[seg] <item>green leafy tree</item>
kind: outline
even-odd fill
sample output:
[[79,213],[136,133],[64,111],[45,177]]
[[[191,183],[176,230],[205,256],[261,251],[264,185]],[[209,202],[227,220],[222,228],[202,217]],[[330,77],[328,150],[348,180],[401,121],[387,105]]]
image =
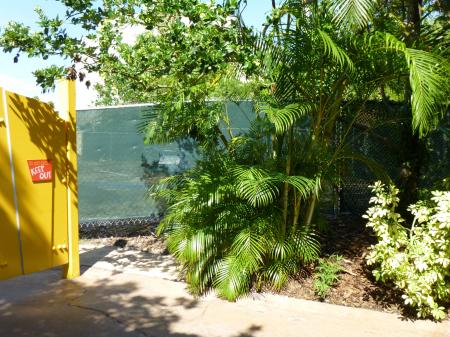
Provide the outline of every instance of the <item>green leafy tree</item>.
[[[37,9],[39,29],[35,31],[23,24],[12,22],[2,29],[0,44],[4,51],[13,53],[15,63],[25,54],[30,57],[39,57],[45,60],[52,56],[59,56],[67,60],[67,67],[52,66],[35,71],[37,83],[47,90],[52,89],[55,79],[62,77],[85,79],[88,72],[98,72],[104,82],[97,87],[100,96],[99,103],[108,104],[156,101],[168,104],[174,102],[199,101],[199,105],[222,83],[221,79],[230,74],[230,69],[238,65],[243,78],[259,66],[253,58],[254,37],[240,18],[241,5],[246,1],[226,0],[220,5],[213,1],[209,4],[194,0],[160,0],[149,3],[142,0],[127,0],[95,2],[91,0],[55,0],[65,5],[67,9],[64,17],[49,18],[41,9]],[[344,0],[313,2],[309,5],[298,1],[288,1],[290,7],[327,6],[333,18],[332,23],[360,33],[366,30],[387,32],[406,42],[406,48],[415,47],[422,50],[432,50],[434,55],[441,55],[446,62],[450,43],[446,2],[428,0],[420,5],[418,1],[408,1],[404,7],[396,1],[380,2],[369,0],[348,1]],[[415,80],[410,83],[419,87],[412,96],[413,127],[423,134],[435,126],[438,117],[445,107],[440,98],[447,93],[448,85],[440,89],[441,97],[436,97],[436,87],[442,82],[432,80],[430,75],[430,81],[421,83]],[[266,26],[275,27],[283,13],[283,7],[275,9]],[[124,39],[124,31],[138,31],[136,39],[130,42]],[[81,35],[69,34],[69,25],[80,27]],[[440,67],[434,67],[431,72],[441,72]],[[423,71],[427,70],[431,63],[427,63]]]

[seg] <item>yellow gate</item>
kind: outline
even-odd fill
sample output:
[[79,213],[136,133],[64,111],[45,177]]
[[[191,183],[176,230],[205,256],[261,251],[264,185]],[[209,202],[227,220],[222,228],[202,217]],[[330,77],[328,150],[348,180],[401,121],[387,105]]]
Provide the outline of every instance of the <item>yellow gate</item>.
[[64,276],[68,278],[79,276],[77,188],[75,82],[63,80],[59,84],[61,95],[61,107],[59,115],[48,104],[0,89],[0,280],[64,265]]

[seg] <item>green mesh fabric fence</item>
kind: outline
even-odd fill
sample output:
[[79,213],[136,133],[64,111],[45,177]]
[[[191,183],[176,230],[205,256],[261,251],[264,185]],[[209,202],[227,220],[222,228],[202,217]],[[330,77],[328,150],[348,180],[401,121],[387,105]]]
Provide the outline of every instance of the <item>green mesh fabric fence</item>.
[[[146,197],[147,184],[166,176],[179,172],[195,165],[198,154],[195,146],[190,140],[184,140],[174,143],[159,145],[144,145],[143,135],[138,133],[138,126],[145,111],[152,108],[152,104],[131,106],[89,109],[77,111],[77,134],[79,178],[78,177],[80,223],[108,223],[112,221],[121,222],[127,219],[138,222],[140,218],[155,217],[160,211],[156,202]],[[246,132],[249,126],[252,106],[251,102],[242,102],[238,104],[228,103],[228,110],[232,123],[234,134]]]
[[[194,143],[186,139],[175,143],[160,145],[144,145],[143,135],[138,133],[138,125],[142,120],[143,112],[152,108],[151,104],[135,106],[79,110],[77,114],[78,122],[79,203],[80,223],[130,223],[158,216],[159,208],[155,201],[146,197],[147,185],[161,178],[184,170],[194,165],[199,156]],[[354,150],[370,158],[379,165],[396,181],[400,172],[401,162],[399,153],[405,150],[402,146],[402,125],[405,115],[399,106],[386,106],[380,103],[368,102],[365,111],[360,113],[348,135],[348,144]],[[356,160],[351,160],[336,169],[340,170],[341,186],[333,191],[324,191],[321,209],[327,213],[348,212],[361,215],[367,208],[370,192],[368,187],[377,177],[362,163]],[[450,114],[443,126],[429,137],[427,147],[429,157],[422,177],[422,185],[427,186],[427,182],[450,174],[450,159],[449,136]],[[240,102],[239,104],[231,103],[227,105],[234,134],[245,133],[249,128],[253,115],[251,102]],[[346,131],[343,126],[349,123],[343,120],[336,128],[336,137],[342,137]]]

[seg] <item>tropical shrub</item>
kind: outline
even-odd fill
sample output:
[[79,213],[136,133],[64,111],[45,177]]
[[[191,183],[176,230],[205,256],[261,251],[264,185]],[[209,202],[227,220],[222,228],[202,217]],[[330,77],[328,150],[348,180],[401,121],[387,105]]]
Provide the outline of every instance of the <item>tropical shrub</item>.
[[152,189],[153,195],[164,199],[170,204],[165,217],[159,227],[159,231],[167,234],[168,249],[181,263],[190,291],[195,294],[201,294],[213,287],[220,296],[232,300],[248,292],[254,283],[259,288],[264,283],[279,289],[290,276],[297,271],[301,263],[308,263],[318,258],[319,244],[310,228],[296,226],[286,223],[276,201],[280,194],[281,186],[287,184],[304,199],[317,191],[317,184],[315,180],[297,176],[289,176],[254,167],[249,168],[238,164],[226,156],[215,154],[200,162],[196,168],[177,176],[166,178]]
[[372,246],[367,257],[367,264],[375,266],[373,274],[377,281],[385,283],[391,282],[403,292],[402,296],[405,304],[416,308],[418,317],[425,317],[431,315],[436,319],[442,319],[446,317],[444,304],[450,304],[450,192],[434,191],[430,200],[421,201],[408,207],[415,219],[410,228],[404,226],[404,219],[395,211],[399,201],[397,196],[399,191],[395,186],[391,185],[387,187],[379,182],[372,186],[375,196],[370,199],[371,206],[364,217],[368,220],[367,226],[373,229],[379,242]]

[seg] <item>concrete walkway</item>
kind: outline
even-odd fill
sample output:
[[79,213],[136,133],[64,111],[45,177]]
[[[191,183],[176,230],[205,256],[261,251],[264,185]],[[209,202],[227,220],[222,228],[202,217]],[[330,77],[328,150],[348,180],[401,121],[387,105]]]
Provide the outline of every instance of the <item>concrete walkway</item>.
[[255,337],[260,336],[277,337],[450,337],[450,322],[436,323],[429,321],[407,321],[396,315],[289,298],[270,294],[252,296],[231,304],[210,295],[197,300],[187,293],[185,283],[176,281],[175,265],[169,256],[159,256],[133,251],[121,251],[106,247],[94,247],[84,246],[82,250],[83,275],[74,281],[60,280],[60,271],[54,270],[0,282],[0,337],[28,336],[39,337],[144,337],[148,336],[159,337],[167,336],[176,337]]

